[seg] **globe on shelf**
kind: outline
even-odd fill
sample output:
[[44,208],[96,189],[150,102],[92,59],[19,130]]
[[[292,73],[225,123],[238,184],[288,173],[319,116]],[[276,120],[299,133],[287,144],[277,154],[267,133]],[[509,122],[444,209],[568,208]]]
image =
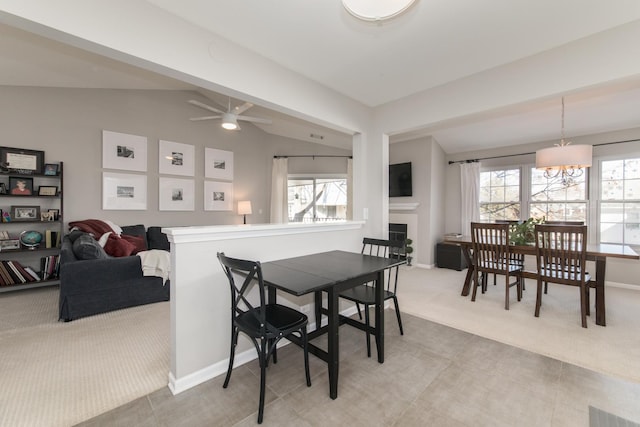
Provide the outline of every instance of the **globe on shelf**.
[[29,249],[35,249],[42,242],[43,236],[40,232],[31,230],[29,231],[23,231],[20,235],[20,241],[22,245]]

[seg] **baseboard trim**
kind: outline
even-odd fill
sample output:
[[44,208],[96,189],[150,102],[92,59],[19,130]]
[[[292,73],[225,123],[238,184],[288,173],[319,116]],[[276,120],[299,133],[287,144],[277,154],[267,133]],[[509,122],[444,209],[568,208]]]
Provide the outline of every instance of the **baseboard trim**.
[[611,287],[616,288],[627,289],[636,291],[640,291],[640,286],[636,285],[629,284],[617,282],[610,282],[609,281],[605,282],[605,287]]

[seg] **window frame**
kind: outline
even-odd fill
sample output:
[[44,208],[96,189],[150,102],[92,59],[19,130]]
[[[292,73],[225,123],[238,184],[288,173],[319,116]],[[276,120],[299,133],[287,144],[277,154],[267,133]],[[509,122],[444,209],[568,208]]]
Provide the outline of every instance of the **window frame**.
[[[480,174],[487,173],[499,171],[514,170],[518,169],[520,178],[519,181],[519,198],[518,202],[520,206],[520,216],[522,216],[523,208],[523,192],[522,187],[523,173],[523,169],[522,165],[510,165],[508,166],[501,166],[487,167],[485,168],[481,166]],[[481,213],[483,203],[479,201],[479,208]],[[501,204],[499,203],[493,203],[489,202],[484,204]],[[489,221],[484,219],[480,219],[483,221]],[[505,205],[509,202],[504,202]]]
[[[349,186],[348,174],[344,173],[323,173],[313,174],[305,173],[301,174],[287,174],[287,188],[290,180],[313,180],[314,186],[314,195],[315,193],[316,185],[316,181],[322,179],[337,179],[344,180],[347,187]],[[313,219],[312,223],[317,222],[317,206],[314,199],[313,201]],[[287,211],[287,217],[289,222],[294,223],[289,218],[289,214]],[[289,202],[288,197],[288,190],[287,193],[287,206]],[[342,221],[342,219],[335,219],[332,221]],[[348,205],[349,201],[347,197],[347,210],[348,212]],[[348,195],[348,188],[347,193]]]

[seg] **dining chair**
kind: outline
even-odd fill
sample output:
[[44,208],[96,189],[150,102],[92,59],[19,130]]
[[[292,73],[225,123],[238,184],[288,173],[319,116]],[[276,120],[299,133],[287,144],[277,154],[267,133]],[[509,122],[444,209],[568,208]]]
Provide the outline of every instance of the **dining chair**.
[[535,233],[537,276],[537,293],[535,311],[535,316],[539,318],[542,296],[542,282],[548,282],[579,287],[582,327],[587,328],[586,316],[589,312],[589,287],[590,275],[585,271],[587,238],[587,226],[581,225],[535,225]]
[[[549,221],[545,220],[544,224],[547,225],[584,225],[584,221]],[[544,294],[548,294],[548,282],[544,282]]]
[[[366,331],[367,356],[371,358],[371,344],[369,328],[370,324],[369,307],[375,304],[375,287],[373,281],[344,291],[339,294],[340,297],[350,301],[355,302],[358,310],[359,317],[362,321],[362,313],[360,307],[361,303],[364,307]],[[388,240],[369,238],[364,238],[361,253],[368,255],[396,259],[400,262],[403,258],[403,251],[405,244],[405,240]],[[401,335],[403,335],[403,329],[397,296],[396,295],[397,291],[399,264],[388,269],[386,276],[386,283],[384,291],[383,300],[393,299],[395,310]]]
[[[486,280],[480,281],[480,275],[486,277],[486,273],[493,273],[505,276],[505,309],[509,310],[510,288],[516,285],[517,295],[517,300],[520,301],[522,297],[522,276],[523,266],[515,263],[511,262],[511,255],[509,240],[509,224],[483,223],[479,223],[471,222],[474,269],[474,287],[471,300],[475,302],[478,286],[482,286],[482,294],[486,289]],[[511,281],[512,276],[515,279]]]
[[[266,376],[266,370],[269,360],[273,354],[276,363],[275,353],[277,344],[280,340],[298,332],[302,343],[307,387],[311,386],[306,329],[309,320],[306,315],[294,309],[278,304],[266,304],[265,299],[265,286],[260,262],[238,259],[227,257],[221,252],[217,256],[228,279],[231,291],[231,342],[229,364],[223,388],[227,388],[230,380],[239,333],[242,332],[249,337],[257,350],[260,368],[260,388],[258,418],[257,422],[261,424],[263,419]],[[259,301],[254,307],[248,294],[257,284]]]
[[[510,262],[514,264],[519,265],[524,269],[525,259],[524,254],[516,253],[510,251],[509,255],[510,259]],[[519,221],[515,220],[495,220],[494,223],[499,224],[509,224],[511,232],[511,227],[517,225]],[[493,283],[495,287],[497,283],[497,274],[494,274],[493,279]],[[526,290],[525,285],[524,278],[522,281],[522,291]],[[484,280],[486,280],[486,272],[485,276]]]

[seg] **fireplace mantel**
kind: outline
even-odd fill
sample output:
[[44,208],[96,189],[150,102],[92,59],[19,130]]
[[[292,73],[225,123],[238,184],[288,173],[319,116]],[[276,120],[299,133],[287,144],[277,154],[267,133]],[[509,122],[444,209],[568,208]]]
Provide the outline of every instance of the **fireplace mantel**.
[[409,211],[416,210],[420,204],[421,203],[415,202],[413,203],[389,203],[389,210],[392,211]]

